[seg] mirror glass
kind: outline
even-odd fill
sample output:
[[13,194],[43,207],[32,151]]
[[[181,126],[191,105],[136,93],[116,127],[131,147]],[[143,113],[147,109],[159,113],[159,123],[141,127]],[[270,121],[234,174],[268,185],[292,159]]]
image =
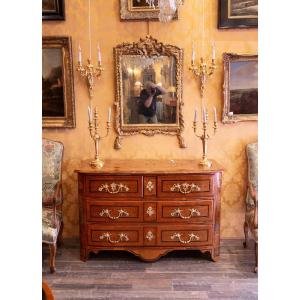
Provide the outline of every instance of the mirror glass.
[[163,56],[145,57],[138,55],[122,55],[120,62],[121,64],[121,89],[122,93],[121,97],[122,101],[122,122],[124,125],[145,124],[177,124],[178,98],[176,92],[176,62],[174,57],[170,56]]

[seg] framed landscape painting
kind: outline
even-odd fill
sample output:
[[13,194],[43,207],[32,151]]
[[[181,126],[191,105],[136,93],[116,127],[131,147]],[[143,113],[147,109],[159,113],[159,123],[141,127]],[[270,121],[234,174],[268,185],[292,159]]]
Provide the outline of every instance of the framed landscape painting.
[[223,28],[258,28],[258,0],[219,0],[219,15],[218,28],[222,29]]
[[258,120],[258,55],[242,55],[230,53],[223,53],[224,71],[224,94],[223,123],[232,123],[240,121],[253,121]]
[[64,0],[42,0],[42,19],[45,20],[65,20],[65,7]]
[[[142,0],[120,0],[120,15],[121,21],[147,20],[158,21],[159,7],[159,0],[151,0],[151,7],[148,3],[146,3],[150,1]],[[177,11],[173,19],[178,19],[178,13]]]
[[64,37],[55,36],[51,37],[43,37],[42,62],[42,109],[43,127],[67,128],[71,128],[75,127],[75,106],[73,82],[73,76],[71,38],[69,37]]

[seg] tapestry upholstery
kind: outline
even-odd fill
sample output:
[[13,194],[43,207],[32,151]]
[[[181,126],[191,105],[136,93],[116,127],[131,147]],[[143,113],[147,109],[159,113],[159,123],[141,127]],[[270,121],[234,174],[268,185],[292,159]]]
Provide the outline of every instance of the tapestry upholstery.
[[62,219],[62,214],[60,210],[56,211],[56,216],[54,221],[54,213],[53,209],[43,208],[42,211],[42,242],[44,243],[48,243],[55,244],[57,240],[57,237],[59,232],[60,226]]
[[63,151],[63,144],[59,142],[53,141],[47,139],[43,139],[42,146],[42,176],[43,174],[42,183],[42,202],[43,206],[42,211],[42,241],[45,243],[52,244],[56,243],[60,228],[62,220],[62,214],[61,209],[63,198],[62,200],[61,179],[61,171]]
[[[248,181],[252,186],[254,191],[258,196],[258,143],[254,143],[246,145],[246,150],[248,161]],[[258,198],[256,195],[256,200],[251,196],[250,188],[248,188],[246,199],[246,211],[245,220],[248,224],[251,234],[255,241],[258,242],[258,235],[257,220],[255,220],[257,217],[257,204]]]

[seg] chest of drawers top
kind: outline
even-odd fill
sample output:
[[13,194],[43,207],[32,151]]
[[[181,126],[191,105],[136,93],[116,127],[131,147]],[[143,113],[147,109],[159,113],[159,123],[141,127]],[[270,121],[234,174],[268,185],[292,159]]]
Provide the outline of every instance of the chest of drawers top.
[[215,161],[212,161],[212,166],[208,168],[200,166],[198,160],[171,160],[158,160],[130,159],[128,160],[105,160],[104,166],[100,169],[94,169],[89,166],[88,162],[83,162],[79,169],[75,170],[75,172],[85,174],[116,174],[139,174],[143,175],[152,174],[199,174],[212,174],[225,170],[220,164]]

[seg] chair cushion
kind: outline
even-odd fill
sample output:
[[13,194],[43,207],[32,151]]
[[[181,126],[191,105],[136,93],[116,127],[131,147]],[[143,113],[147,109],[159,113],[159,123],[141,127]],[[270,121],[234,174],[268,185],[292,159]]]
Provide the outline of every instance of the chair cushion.
[[44,243],[48,243],[52,244],[56,243],[57,238],[59,231],[62,219],[62,215],[61,211],[56,211],[56,220],[57,228],[53,227],[53,209],[47,208],[42,208],[42,242]]
[[[43,179],[42,188],[42,199],[43,203],[50,203],[48,202],[54,199],[57,187],[57,186],[60,182],[56,180],[54,180],[46,182],[45,183]],[[62,200],[60,192],[58,196],[55,200],[55,205],[59,205],[62,204]]]

